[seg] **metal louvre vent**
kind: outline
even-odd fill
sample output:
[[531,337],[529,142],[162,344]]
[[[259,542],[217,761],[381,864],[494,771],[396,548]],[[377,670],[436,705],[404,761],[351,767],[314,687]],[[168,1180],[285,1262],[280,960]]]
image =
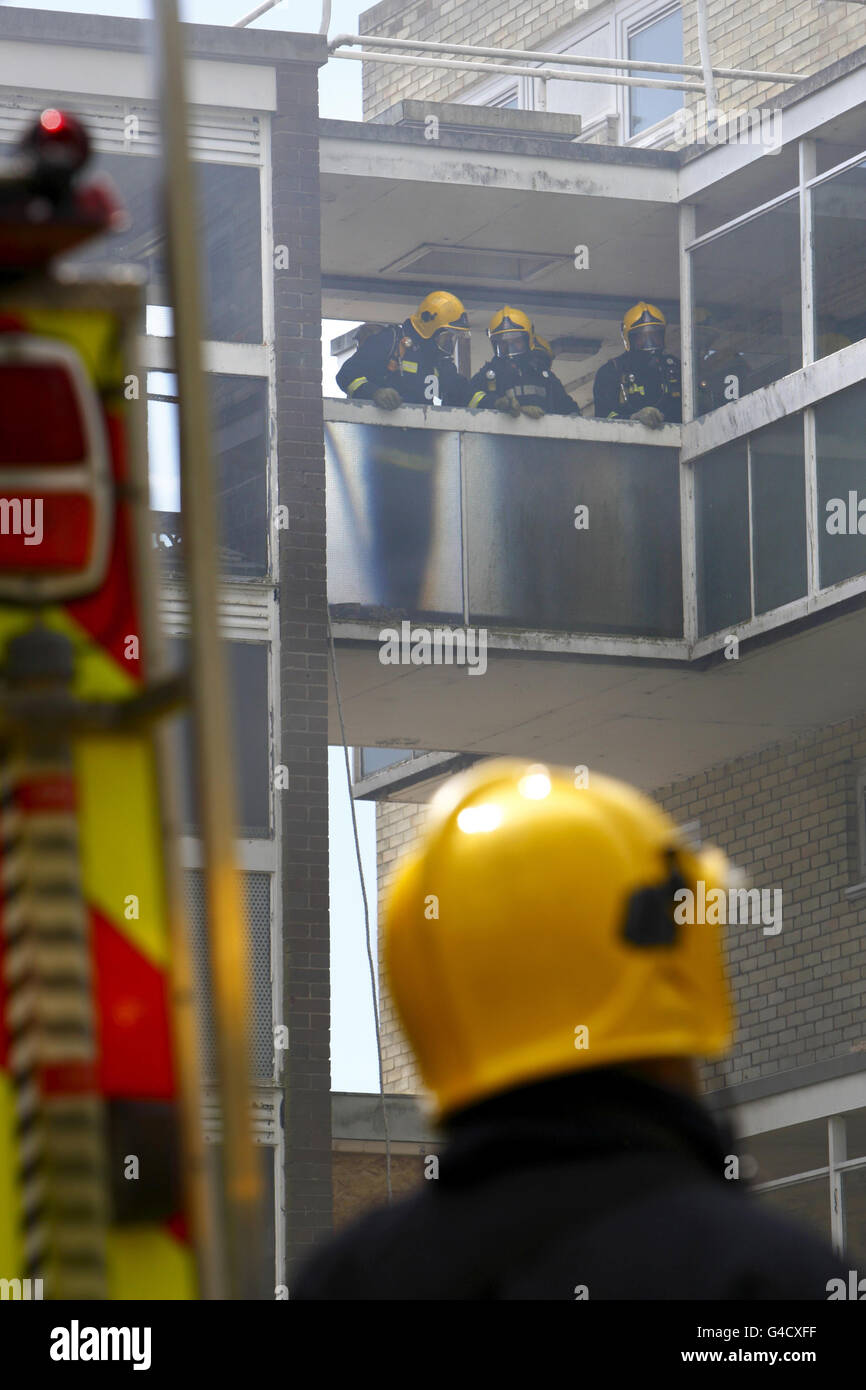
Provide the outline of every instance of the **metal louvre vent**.
[[[227,640],[238,633],[244,639],[252,633],[270,636],[270,616],[273,599],[272,593],[252,593],[238,597],[225,594],[219,599],[219,617],[220,627]],[[161,609],[165,631],[174,635],[187,636],[190,630],[189,601],[185,590],[164,585],[162,595]]]
[[[257,1080],[273,1080],[275,1064],[272,1010],[270,932],[270,873],[246,872],[241,875],[244,893],[250,948],[251,993],[251,1076]],[[205,924],[204,877],[201,870],[187,870],[184,875],[193,962],[201,997],[205,1000],[201,1038],[202,1050],[202,1070],[205,1078],[213,1078],[216,1072],[216,1039],[209,995],[204,986],[207,979],[207,944]]]
[[[90,95],[27,91],[17,92],[7,88],[0,91],[0,143],[15,143],[46,106],[67,107],[85,120],[95,149],[102,152],[154,155],[159,153],[159,128],[156,107],[148,102],[120,102]],[[200,158],[216,159],[221,162],[257,165],[261,163],[261,120],[256,116],[197,105],[194,109],[189,131],[191,152]]]

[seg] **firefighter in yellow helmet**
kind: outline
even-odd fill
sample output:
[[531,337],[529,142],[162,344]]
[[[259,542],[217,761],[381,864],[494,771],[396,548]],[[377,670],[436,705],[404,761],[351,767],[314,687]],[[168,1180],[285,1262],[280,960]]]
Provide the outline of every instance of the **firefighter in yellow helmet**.
[[657,428],[667,422],[680,422],[682,417],[680,360],[665,350],[666,321],[661,309],[641,300],[628,310],[620,327],[626,352],[600,366],[594,381],[594,412],[597,419],[633,419],[650,428]]
[[507,305],[493,315],[488,330],[488,336],[493,348],[493,356],[472,378],[469,408],[493,409],[516,416],[523,414],[535,420],[546,414],[571,415],[580,414],[579,406],[568,394],[551,369],[552,353],[547,362],[537,350],[538,344],[531,321],[523,311]]
[[353,400],[371,400],[381,408],[391,410],[403,404],[431,404],[438,400],[446,406],[466,406],[470,395],[469,382],[458,371],[454,361],[454,350],[458,336],[469,334],[469,326],[464,306],[454,294],[440,290],[427,294],[417,310],[401,324],[388,325],[363,340],[354,354],[341,366],[336,379],[340,388]]
[[293,1299],[713,1299],[826,1298],[826,1280],[841,1273],[831,1249],[755,1204],[736,1177],[734,1142],[698,1099],[696,1058],[721,1056],[730,1045],[732,1022],[717,906],[727,889],[727,863],[720,851],[693,848],[670,818],[647,797],[619,781],[567,769],[497,758],[446,782],[432,804],[426,835],[398,872],[386,905],[384,951],[389,989],[446,1138],[436,1180],[388,1211],[373,1213],[309,1263]]

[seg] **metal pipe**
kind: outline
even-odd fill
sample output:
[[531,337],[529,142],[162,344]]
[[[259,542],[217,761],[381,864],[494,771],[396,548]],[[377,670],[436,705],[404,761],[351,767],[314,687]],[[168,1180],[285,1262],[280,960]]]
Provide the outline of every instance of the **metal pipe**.
[[220,1095],[224,1125],[223,1174],[227,1243],[226,1291],[229,1298],[253,1298],[260,1295],[258,1238],[262,1185],[253,1145],[249,1119],[248,967],[245,917],[234,858],[235,797],[226,681],[218,618],[218,539],[208,401],[202,365],[202,325],[199,253],[200,240],[188,143],[184,45],[176,0],[156,0],[168,264],[175,329],[174,353],[178,384],[182,515],[191,621],[190,638],[196,777],[202,832],[208,934]]
[[[535,80],[550,79],[583,82],[596,82],[600,80],[596,74],[576,73],[565,70],[509,66],[501,64],[486,64],[433,58],[404,56],[400,54],[334,52],[331,56],[336,59],[353,60],[363,62],[371,61],[474,72],[480,74],[505,74],[511,76],[526,76]],[[704,92],[704,82],[667,81],[611,75],[605,75],[604,82],[612,84],[639,87]]]
[[319,34],[326,37],[329,29],[331,17],[331,0],[323,0],[322,7],[322,14],[319,29]]
[[[689,65],[620,58],[612,58],[457,44],[452,44],[414,40],[342,34],[330,41],[328,46],[333,56],[336,48],[344,46],[373,45],[384,48],[408,49],[492,58],[505,57],[524,60],[554,60],[568,65],[605,67],[703,76],[703,68],[699,65]],[[795,83],[803,80],[802,75],[763,72],[756,70],[719,68],[714,70],[716,76],[756,81]]]
[[245,27],[252,22],[275,7],[283,1],[281,0],[265,0],[258,7],[239,20],[234,22],[231,27]]
[[707,131],[714,131],[718,124],[718,96],[713,73],[709,40],[706,0],[696,0],[698,39],[705,90],[705,96],[707,111]]

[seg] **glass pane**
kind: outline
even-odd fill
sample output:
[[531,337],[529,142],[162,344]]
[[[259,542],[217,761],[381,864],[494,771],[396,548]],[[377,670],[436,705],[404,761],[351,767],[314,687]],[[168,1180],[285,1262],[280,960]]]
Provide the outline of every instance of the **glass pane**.
[[[211,393],[212,438],[217,469],[216,494],[221,526],[220,572],[239,579],[265,576],[268,568],[268,437],[267,382],[261,378],[207,374]],[[176,399],[155,400],[151,397],[176,394],[176,378],[165,372],[149,372],[148,377],[148,444],[150,479],[150,502],[155,514],[156,543],[170,571],[183,570],[183,550],[180,520],[180,489],[178,431],[178,409]]]
[[782,1189],[757,1194],[755,1199],[798,1222],[826,1241],[830,1242],[830,1210],[829,1181],[827,1176]]
[[368,747],[361,749],[361,764],[362,776],[366,777],[386,767],[395,766],[403,762],[409,761],[415,756],[419,755],[416,750],[404,748],[388,748]]
[[[683,34],[682,11],[678,9],[628,37],[628,55],[630,59],[683,64]],[[655,88],[629,88],[629,135],[633,136],[669,116],[684,105],[684,93],[680,91]],[[629,75],[662,79],[667,75],[657,72],[630,70]]]
[[727,378],[735,377],[737,398],[771,383],[802,366],[800,287],[800,236],[798,202],[794,198],[692,251],[696,414],[704,414],[735,397]]
[[820,583],[823,588],[866,571],[866,472],[863,460],[863,423],[866,406],[866,385],[861,383],[818,403],[815,409],[817,463]]
[[862,1109],[845,1114],[847,1154],[848,1158],[866,1157],[866,1109]]
[[[200,206],[200,238],[205,296],[206,338],[225,341],[262,342],[262,259],[259,169],[197,161],[196,168]],[[99,239],[74,255],[77,262],[133,262],[145,268],[148,278],[147,301],[162,313],[148,316],[148,329],[162,336],[170,330],[170,319],[166,319],[166,270],[159,208],[161,161],[153,156],[100,153],[95,156],[90,167],[111,177],[130,218],[127,230]]]
[[743,1138],[737,1149],[742,1154],[750,1154],[757,1164],[757,1170],[753,1172],[751,1180],[757,1184],[820,1168],[829,1163],[827,1120],[823,1118]]
[[751,615],[748,502],[748,481],[745,441],[739,441],[713,452],[695,465],[698,614],[701,635],[720,631],[746,619]]
[[866,1169],[861,1169],[842,1175],[842,1188],[845,1213],[846,1251],[860,1272],[860,1277],[866,1276]]
[[814,233],[815,325],[817,358],[823,357],[866,336],[866,160],[812,190]]
[[803,418],[796,414],[755,433],[750,439],[751,463],[753,553],[756,613],[763,613],[805,595],[807,588],[806,552],[806,517]]
[[[239,838],[270,838],[270,770],[268,696],[268,644],[249,642],[224,643],[232,716],[234,770],[237,792],[236,832]],[[180,814],[181,825],[187,833],[195,833],[200,823],[196,808],[192,736],[189,715],[173,721],[181,799]],[[171,639],[170,648],[177,666],[181,667],[187,662],[187,639]]]

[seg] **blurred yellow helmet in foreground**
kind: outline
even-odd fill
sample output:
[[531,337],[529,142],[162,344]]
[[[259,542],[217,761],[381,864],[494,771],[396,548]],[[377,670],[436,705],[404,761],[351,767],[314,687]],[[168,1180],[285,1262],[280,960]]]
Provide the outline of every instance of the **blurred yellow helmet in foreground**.
[[384,954],[390,992],[428,1088],[433,1092],[439,1114],[459,1109],[494,1093],[560,1073],[651,1058],[720,1055],[730,1046],[732,1021],[719,926],[675,924],[675,891],[727,888],[727,861],[718,850],[692,850],[672,820],[644,795],[618,781],[593,774],[579,787],[571,770],[499,758],[485,762],[445,783],[431,805],[429,826],[421,842],[399,869],[385,908]]

